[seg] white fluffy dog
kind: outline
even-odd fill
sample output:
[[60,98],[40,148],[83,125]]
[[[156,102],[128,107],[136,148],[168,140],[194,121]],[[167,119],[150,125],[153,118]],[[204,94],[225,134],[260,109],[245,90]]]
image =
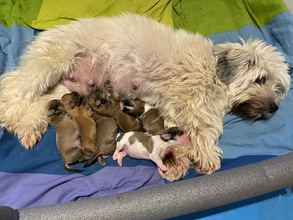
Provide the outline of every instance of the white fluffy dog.
[[267,46],[259,40],[250,40],[244,44],[230,43],[213,46],[212,42],[200,35],[189,33],[183,30],[174,30],[149,18],[133,14],[125,14],[117,17],[84,19],[40,33],[28,46],[17,69],[2,76],[0,84],[0,115],[1,125],[14,134],[18,136],[25,148],[32,148],[47,129],[46,105],[49,100],[59,98],[68,91],[77,91],[82,95],[86,95],[99,87],[106,88],[111,87],[123,97],[132,98],[139,98],[147,103],[160,109],[166,121],[167,126],[175,125],[190,135],[191,143],[188,147],[174,148],[175,156],[172,162],[165,161],[168,170],[161,175],[170,180],[177,179],[184,175],[191,164],[199,173],[211,173],[220,168],[221,149],[216,145],[223,128],[222,121],[225,114],[231,112],[240,116],[255,119],[270,117],[278,108],[278,100],[284,97],[289,88],[290,78],[287,72],[289,67],[284,63],[284,57],[271,46]]

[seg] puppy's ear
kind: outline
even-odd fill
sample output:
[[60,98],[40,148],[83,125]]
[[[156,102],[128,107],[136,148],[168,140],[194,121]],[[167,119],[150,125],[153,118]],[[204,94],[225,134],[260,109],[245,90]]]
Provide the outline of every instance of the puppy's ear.
[[165,134],[161,134],[160,136],[162,140],[166,142],[170,140],[171,138],[171,134],[167,133],[163,133]]
[[47,113],[47,116],[51,116],[55,113],[55,109],[49,109]]
[[95,103],[97,107],[101,105],[102,104],[101,100],[98,99],[98,101],[97,99]]
[[223,83],[227,84],[231,83],[234,78],[239,72],[241,70],[246,70],[252,66],[255,65],[255,57],[254,57],[248,52],[242,49],[230,48],[224,48],[221,46],[214,46],[213,50],[216,58],[216,68],[217,74],[219,78]]

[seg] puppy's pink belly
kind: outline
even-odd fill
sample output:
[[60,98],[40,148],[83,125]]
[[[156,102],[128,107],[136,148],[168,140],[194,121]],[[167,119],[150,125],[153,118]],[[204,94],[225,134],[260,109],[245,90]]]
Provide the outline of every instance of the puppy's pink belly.
[[131,157],[138,159],[150,159],[149,157],[149,153],[145,147],[143,146],[133,145],[131,145],[125,148],[124,149],[125,152]]

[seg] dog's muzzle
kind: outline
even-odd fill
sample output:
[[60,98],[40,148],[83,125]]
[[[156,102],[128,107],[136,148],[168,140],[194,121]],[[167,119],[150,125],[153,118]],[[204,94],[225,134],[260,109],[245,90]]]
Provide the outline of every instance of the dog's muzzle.
[[243,118],[252,119],[254,120],[259,119],[266,119],[272,116],[279,108],[277,103],[273,102],[267,103],[260,101],[255,102],[253,101],[245,101],[247,102],[239,103],[236,104],[232,107],[231,112],[231,113],[239,116]]
[[275,103],[271,103],[270,106],[270,111],[268,112],[272,113],[276,112],[279,108],[277,104]]

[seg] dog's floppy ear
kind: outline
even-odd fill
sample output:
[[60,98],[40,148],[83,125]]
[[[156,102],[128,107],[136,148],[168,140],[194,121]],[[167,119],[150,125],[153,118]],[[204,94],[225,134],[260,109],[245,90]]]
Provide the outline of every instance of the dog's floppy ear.
[[214,46],[213,49],[214,54],[216,58],[216,68],[217,74],[219,78],[223,83],[227,84],[231,83],[234,77],[238,74],[239,70],[246,70],[252,66],[255,65],[255,57],[250,53],[249,52],[239,48],[234,48],[232,47],[228,48],[222,47],[222,45],[218,45],[220,46]]
[[224,51],[220,53],[218,53],[216,58],[217,58],[216,68],[217,74],[219,78],[223,83],[228,84],[231,82],[233,77],[235,73],[231,67],[227,56],[228,55],[228,51]]

